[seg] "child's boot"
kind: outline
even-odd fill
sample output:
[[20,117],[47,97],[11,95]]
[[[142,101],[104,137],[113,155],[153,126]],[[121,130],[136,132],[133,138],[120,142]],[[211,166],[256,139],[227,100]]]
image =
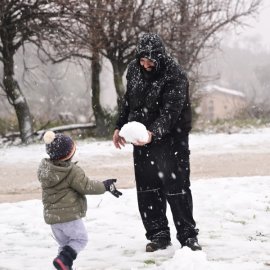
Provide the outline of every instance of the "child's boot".
[[76,251],[72,248],[69,246],[64,246],[63,249],[58,256],[54,259],[53,264],[57,270],[72,270],[73,261],[76,259],[77,255]]

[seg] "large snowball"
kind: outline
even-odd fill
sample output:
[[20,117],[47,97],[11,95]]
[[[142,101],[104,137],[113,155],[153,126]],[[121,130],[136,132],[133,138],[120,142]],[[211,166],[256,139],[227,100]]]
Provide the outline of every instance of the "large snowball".
[[135,143],[136,141],[147,142],[149,135],[145,126],[141,123],[134,121],[133,121],[124,125],[120,131],[119,134],[122,138],[123,136],[127,142]]

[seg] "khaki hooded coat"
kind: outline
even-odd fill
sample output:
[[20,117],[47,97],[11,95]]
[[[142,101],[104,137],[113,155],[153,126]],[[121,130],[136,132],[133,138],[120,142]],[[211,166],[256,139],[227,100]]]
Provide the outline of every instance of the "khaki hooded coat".
[[38,170],[38,178],[41,183],[42,191],[42,200],[44,208],[44,219],[47,224],[53,224],[67,222],[85,217],[87,209],[87,203],[86,194],[102,194],[106,191],[103,182],[95,181],[89,179],[81,168],[71,161],[52,161],[49,159],[43,159],[40,164]]

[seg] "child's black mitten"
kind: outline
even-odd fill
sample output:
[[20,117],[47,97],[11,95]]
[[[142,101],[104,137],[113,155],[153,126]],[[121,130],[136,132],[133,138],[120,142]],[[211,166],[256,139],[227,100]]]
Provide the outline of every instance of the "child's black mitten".
[[116,189],[115,185],[113,184],[118,180],[116,179],[106,179],[108,180],[104,180],[103,183],[107,192],[108,190],[113,195],[118,198],[118,197],[122,195],[122,193]]

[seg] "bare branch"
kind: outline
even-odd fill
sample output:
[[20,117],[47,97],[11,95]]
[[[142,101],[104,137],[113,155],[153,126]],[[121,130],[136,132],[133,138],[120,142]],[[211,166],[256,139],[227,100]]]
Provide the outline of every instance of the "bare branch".
[[[225,30],[231,29],[235,26],[245,26],[245,18],[255,15],[261,3],[261,0],[252,0],[248,2],[239,0],[235,0],[231,1],[227,0],[190,1],[186,0],[173,0],[170,4],[165,7],[164,11],[165,17],[163,17],[162,27],[159,25],[155,28],[160,31],[170,51],[178,60],[193,78],[191,79],[198,82],[199,76],[198,68],[200,64],[211,52],[219,47],[221,37],[220,33]],[[161,0],[161,5],[166,2]]]

